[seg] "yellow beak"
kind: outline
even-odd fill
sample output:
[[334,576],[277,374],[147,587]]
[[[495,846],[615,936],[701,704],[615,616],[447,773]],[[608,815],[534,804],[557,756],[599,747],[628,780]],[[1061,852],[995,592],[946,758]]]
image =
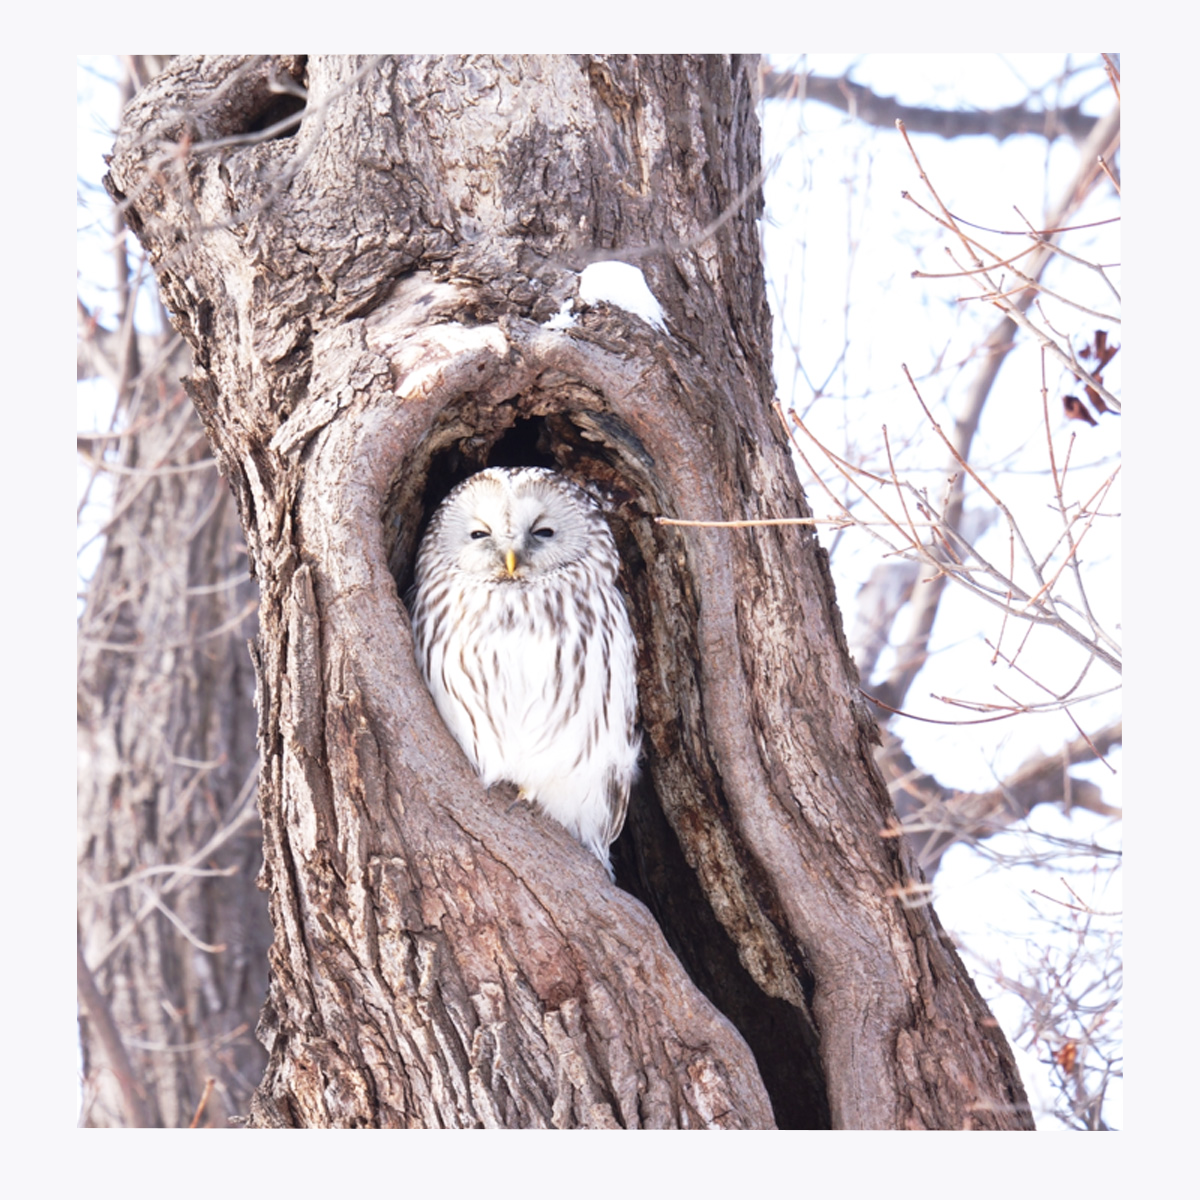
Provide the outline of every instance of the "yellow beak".
[[507,573],[510,578],[514,576],[517,564],[517,558],[515,553],[512,549],[508,549],[505,553],[505,562]]

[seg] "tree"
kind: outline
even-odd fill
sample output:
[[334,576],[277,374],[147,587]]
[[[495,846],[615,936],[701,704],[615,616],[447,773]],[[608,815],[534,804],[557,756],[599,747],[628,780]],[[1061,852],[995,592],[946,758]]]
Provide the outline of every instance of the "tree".
[[[1039,1095],[1034,1106],[1078,1128],[1102,1128],[1105,1091],[1120,1071],[1120,954],[1111,883],[1119,882],[1118,813],[1098,786],[1117,773],[1106,759],[1121,740],[1117,527],[1119,508],[1119,67],[1109,56],[1062,59],[1023,105],[969,113],[902,106],[848,81],[772,74],[768,87],[840,101],[860,116],[891,127],[871,136],[856,122],[820,122],[804,140],[805,192],[779,181],[769,192],[782,401],[794,425],[802,478],[828,526],[839,595],[856,610],[850,646],[885,733],[879,762],[930,883],[946,849],[959,843],[951,870],[961,892],[966,859],[1000,865],[1018,912],[982,914],[978,900],[947,908],[1009,1033],[1030,1053],[1022,1064],[1028,1082],[1053,1081],[1057,1096]],[[1066,113],[1080,145],[944,146],[934,137],[908,139],[910,128],[957,136],[968,126],[1005,136],[1036,128],[1054,138]],[[844,179],[847,253],[840,273],[811,269],[800,245],[826,245],[830,196]],[[1028,66],[980,55],[981,72],[961,88],[978,100],[990,65],[1008,77]],[[824,330],[799,319],[793,290],[820,298],[812,307],[837,316]],[[803,118],[779,103],[771,114],[776,147]],[[813,197],[804,223],[789,222],[790,190]],[[1072,97],[1086,96],[1098,115],[1081,124]],[[856,65],[856,75],[886,76],[885,59]],[[984,930],[1018,922],[1006,948]],[[1096,782],[1078,776],[1077,764],[1090,760]],[[885,267],[881,240],[898,247]]]
[[[254,886],[261,859],[255,798],[258,758],[254,735],[253,670],[245,652],[257,605],[235,507],[208,451],[202,428],[178,380],[190,366],[186,347],[163,318],[161,335],[139,332],[133,320],[141,271],[130,268],[119,210],[111,236],[116,267],[115,330],[108,330],[80,300],[79,378],[110,380],[117,400],[110,427],[81,434],[79,451],[90,472],[81,510],[94,490],[115,479],[103,527],[88,540],[103,538],[103,553],[88,583],[78,640],[79,839],[78,883],[80,1038],[84,1069],[82,1121],[92,1125],[186,1125],[204,1109],[204,1119],[219,1124],[246,1110],[266,1060],[253,1030],[266,988],[266,958],[272,935],[265,898]],[[131,58],[123,99],[163,64]]]
[[[768,318],[755,220],[761,208],[755,61],[737,58],[371,59],[281,57],[176,59],[127,109],[107,185],[151,257],[164,298],[195,357],[188,389],[237,504],[260,593],[256,670],[265,880],[276,934],[262,1032],[271,1056],[250,1112],[253,1125],[660,1125],[1029,1128],[1029,1114],[1008,1048],[921,892],[920,872],[903,840],[884,836],[891,805],[873,758],[874,721],[858,694],[823,553],[809,531],[775,525],[720,532],[666,526],[659,517],[755,521],[807,517],[773,399]],[[645,780],[617,855],[619,890],[562,830],[482,789],[439,721],[413,663],[403,596],[424,518],[458,478],[496,461],[553,464],[609,499],[638,638]],[[603,302],[578,310],[578,271],[607,257],[639,262],[666,313],[667,333]],[[575,324],[550,321],[575,303]]]

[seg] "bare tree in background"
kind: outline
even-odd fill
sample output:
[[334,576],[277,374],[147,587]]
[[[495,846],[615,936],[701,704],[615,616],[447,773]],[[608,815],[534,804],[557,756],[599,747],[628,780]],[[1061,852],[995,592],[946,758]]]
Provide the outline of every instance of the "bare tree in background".
[[[944,268],[912,273],[966,304],[974,297],[999,313],[994,326],[979,333],[965,368],[954,363],[940,405],[922,394],[940,385],[937,364],[922,384],[908,374],[909,396],[925,412],[925,442],[943,450],[945,465],[934,488],[891,417],[875,439],[859,418],[850,462],[828,444],[828,421],[789,412],[801,473],[830,525],[864,534],[883,556],[859,592],[851,645],[884,734],[878,762],[888,780],[901,824],[930,880],[950,846],[966,842],[1004,863],[1013,851],[985,849],[984,841],[1024,823],[1038,804],[1119,818],[1096,783],[1073,776],[1069,768],[1103,758],[1122,738],[1120,716],[1086,728],[1073,714],[1119,689],[1121,664],[1118,630],[1097,614],[1093,594],[1113,582],[1094,571],[1096,526],[1118,516],[1109,497],[1120,466],[1097,472],[1078,465],[1089,449],[1057,430],[1063,416],[1085,429],[1118,418],[1122,403],[1104,381],[1119,350],[1120,294],[1111,277],[1114,267],[1087,250],[1093,231],[1119,221],[1120,76],[1116,58],[1104,55],[1103,87],[1110,105],[1102,118],[1083,118],[1079,109],[1034,111],[1035,101],[996,112],[940,113],[905,107],[854,84],[771,72],[767,91],[779,95],[804,93],[878,123],[895,123],[912,159],[912,191],[905,196],[947,244]],[[1120,1073],[1120,1036],[1113,1020],[1120,996],[1119,914],[1095,910],[1066,883],[1054,880],[1045,945],[1017,981],[994,963],[980,967],[1027,1006],[1022,1035],[1051,1068],[1060,1097],[1054,1113],[1073,1128],[1102,1129],[1105,1090]],[[952,178],[929,178],[908,134],[915,129],[950,136],[983,131],[999,138],[1040,128],[1049,138],[1068,132],[1078,140],[1078,169],[1035,224],[1015,209],[1013,229],[989,229],[947,208],[940,197]],[[1058,712],[1071,732],[1061,750],[1035,754],[985,792],[950,787],[914,764],[896,724],[906,708],[950,726]],[[1057,529],[1027,528],[1029,514],[1004,501],[1017,486],[1012,478],[976,463],[976,437],[1003,366],[1020,346],[1041,354],[1042,395],[1029,397],[1042,413],[1042,502],[1061,519]],[[913,686],[926,664],[944,597],[955,592],[972,600],[992,664],[1007,664],[1026,696],[997,692],[934,706],[913,698]],[[1120,857],[1104,845],[1049,840],[1033,852],[1046,873],[1106,877]],[[1052,686],[1045,651],[1027,648],[1031,630],[1057,637],[1074,665],[1068,682]]]
[[[179,381],[190,365],[187,349],[173,330],[158,336],[136,330],[133,313],[145,265],[128,260],[121,210],[114,209],[115,329],[107,328],[80,302],[78,378],[111,381],[117,398],[111,428],[82,432],[78,450],[96,478],[103,473],[114,483],[101,559],[88,584],[78,637],[80,1037],[84,1068],[82,1122],[91,1125],[187,1125],[199,1114],[205,1124],[221,1124],[246,1109],[266,1061],[253,1029],[266,993],[266,962],[271,933],[265,898],[254,885],[261,861],[252,669],[245,647],[255,628],[256,596],[233,499],[212,458],[198,418]],[[126,98],[162,64],[129,58],[125,82]]]
[[[253,1103],[253,1124],[633,1125],[1029,1127],[1008,1049],[920,894],[920,874],[899,839],[878,837],[890,819],[821,556],[807,533],[774,529],[720,535],[657,525],[656,516],[753,518],[805,515],[773,413],[768,326],[753,221],[759,176],[753,63],[698,59],[398,60],[177,59],[128,111],[111,178],[197,360],[189,388],[236,496],[263,595],[256,661],[268,882],[276,937],[264,1033],[272,1058]],[[249,1035],[264,993],[265,925],[257,916],[251,729],[244,550],[187,408],[135,358],[131,315],[123,342],[89,338],[123,382],[117,502],[81,629],[81,990],[91,1123],[189,1124],[212,1078],[205,1123],[247,1111],[262,1069]],[[440,726],[415,673],[399,599],[423,517],[456,479],[489,462],[553,464],[610,496],[639,635],[647,781],[616,856],[623,893],[611,889],[564,833],[483,793]],[[603,256],[639,261],[668,314],[669,337],[612,308],[578,312],[571,330],[544,326],[575,293],[575,270]]]

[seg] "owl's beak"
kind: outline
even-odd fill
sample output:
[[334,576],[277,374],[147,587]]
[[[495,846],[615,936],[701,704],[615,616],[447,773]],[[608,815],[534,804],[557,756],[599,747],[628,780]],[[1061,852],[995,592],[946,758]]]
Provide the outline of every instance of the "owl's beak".
[[505,564],[507,573],[510,578],[514,577],[517,565],[517,557],[514,550],[510,548],[505,553]]

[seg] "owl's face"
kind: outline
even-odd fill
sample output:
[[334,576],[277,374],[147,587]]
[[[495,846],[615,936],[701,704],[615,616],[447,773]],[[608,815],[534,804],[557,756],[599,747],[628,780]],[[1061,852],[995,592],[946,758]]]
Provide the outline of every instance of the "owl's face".
[[537,580],[585,557],[603,519],[591,498],[560,475],[541,468],[523,468],[518,470],[488,469],[471,477],[451,493],[439,512],[434,536],[439,551],[461,570],[475,577],[501,582]]

